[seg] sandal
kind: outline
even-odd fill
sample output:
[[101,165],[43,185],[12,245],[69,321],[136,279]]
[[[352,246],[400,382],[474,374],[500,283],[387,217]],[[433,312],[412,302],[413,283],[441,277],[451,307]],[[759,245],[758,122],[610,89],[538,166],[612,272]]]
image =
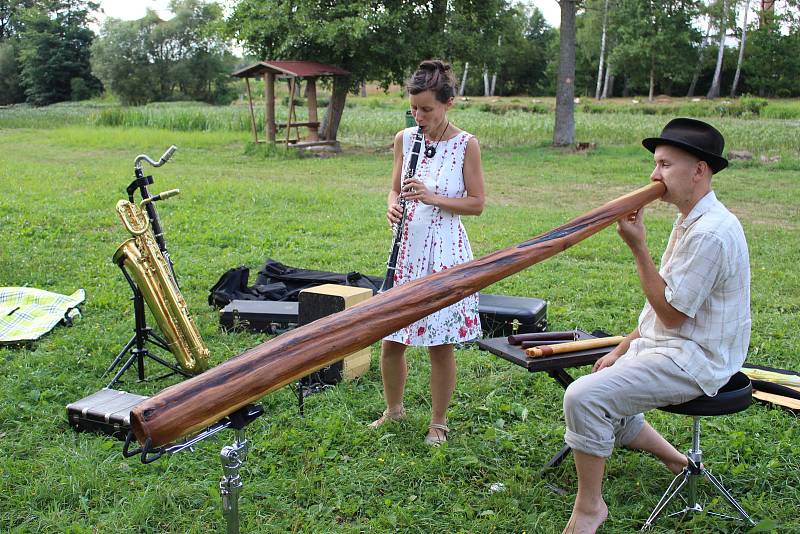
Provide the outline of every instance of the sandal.
[[379,427],[385,423],[391,421],[398,421],[402,420],[406,418],[406,412],[404,407],[400,406],[399,410],[389,410],[388,408],[383,412],[382,416],[368,425],[369,427],[374,429]]
[[450,430],[446,424],[430,423],[428,429],[433,432],[428,434],[425,438],[424,443],[427,445],[438,446],[447,441],[448,435]]

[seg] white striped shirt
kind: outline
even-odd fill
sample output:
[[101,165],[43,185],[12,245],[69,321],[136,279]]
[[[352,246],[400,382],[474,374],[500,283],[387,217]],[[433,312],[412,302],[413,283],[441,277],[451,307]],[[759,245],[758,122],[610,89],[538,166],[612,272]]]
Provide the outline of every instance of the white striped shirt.
[[716,197],[713,191],[703,197],[685,218],[679,216],[674,225],[668,244],[661,261],[660,274],[666,283],[665,298],[677,310],[688,316],[680,327],[669,328],[662,324],[648,301],[639,317],[640,338],[633,341],[626,357],[646,357],[648,353],[658,353],[667,356],[692,377],[707,395],[714,395],[743,364],[749,344],[751,327],[750,304],[750,274],[748,249],[743,230],[738,220]]

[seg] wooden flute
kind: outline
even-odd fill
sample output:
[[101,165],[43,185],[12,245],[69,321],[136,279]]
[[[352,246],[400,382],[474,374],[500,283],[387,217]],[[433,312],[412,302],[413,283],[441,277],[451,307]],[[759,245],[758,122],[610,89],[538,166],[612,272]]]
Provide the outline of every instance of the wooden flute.
[[132,428],[139,443],[159,447],[218,421],[229,414],[275,390],[373,343],[407,325],[472,294],[483,288],[556,254],[598,232],[628,214],[661,197],[666,190],[662,183],[655,182],[612,201],[550,231],[522,243],[393,288],[343,311],[290,331],[246,351],[199,375],[170,387],[137,405],[131,412]]

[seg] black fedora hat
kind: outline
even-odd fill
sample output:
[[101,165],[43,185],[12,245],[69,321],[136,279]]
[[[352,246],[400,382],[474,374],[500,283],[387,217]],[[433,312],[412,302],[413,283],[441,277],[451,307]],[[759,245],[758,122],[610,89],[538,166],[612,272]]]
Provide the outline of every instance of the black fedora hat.
[[682,148],[708,163],[714,174],[727,167],[728,161],[722,155],[724,147],[724,139],[721,133],[709,124],[701,121],[689,118],[677,118],[670,121],[663,129],[660,137],[647,138],[642,141],[642,145],[653,153],[658,145],[667,144]]

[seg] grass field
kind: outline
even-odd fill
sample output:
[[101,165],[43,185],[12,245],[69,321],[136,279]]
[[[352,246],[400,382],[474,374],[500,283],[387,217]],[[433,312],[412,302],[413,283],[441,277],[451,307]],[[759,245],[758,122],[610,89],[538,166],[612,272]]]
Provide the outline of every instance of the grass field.
[[[0,532],[201,532],[225,530],[219,504],[219,449],[232,439],[228,433],[200,444],[193,453],[182,453],[147,466],[121,457],[121,442],[70,430],[63,406],[103,387],[102,373],[133,331],[128,285],[109,258],[126,236],[113,208],[132,178],[133,157],[143,152],[157,158],[171,143],[180,147],[170,164],[155,170],[153,192],[180,187],[181,195],[160,204],[159,211],[184,295],[217,364],[266,339],[262,335],[222,333],[216,312],[205,303],[210,286],[229,268],[248,264],[254,273],[268,256],[293,266],[381,275],[391,235],[384,221],[392,133],[402,126],[402,107],[390,99],[371,98],[346,109],[341,131],[344,153],[325,159],[262,154],[248,145],[247,127],[182,128],[176,124],[99,126],[86,106],[63,106],[41,110],[0,110],[0,286],[32,286],[65,294],[85,288],[84,317],[71,328],[61,326],[30,347],[0,348]],[[298,417],[295,396],[287,387],[263,399],[266,414],[247,429],[252,449],[243,473],[245,487],[240,501],[243,532],[561,532],[577,489],[572,459],[542,476],[538,470],[563,443],[562,388],[544,374],[529,374],[483,351],[459,350],[458,387],[450,410],[451,442],[435,450],[422,445],[429,409],[427,356],[411,351],[406,422],[371,431],[365,426],[383,410],[375,346],[373,366],[367,376],[306,399],[306,417]],[[481,138],[488,196],[483,216],[464,219],[476,257],[522,241],[646,183],[653,161],[637,140],[658,133],[668,117],[628,113],[577,113],[578,140],[598,143],[594,151],[575,153],[551,149],[552,116],[518,110],[498,113],[472,106],[452,112],[452,120]],[[725,117],[712,119],[728,137],[728,148],[754,151],[755,161],[736,161],[714,180],[718,196],[743,222],[751,251],[753,328],[749,362],[800,370],[800,249],[800,129],[795,119]],[[745,412],[705,421],[703,440],[706,463],[761,523],[757,531],[800,532],[800,428],[795,414],[756,404]],[[632,329],[643,301],[631,255],[613,230],[606,230],[570,250],[488,288],[486,292],[545,298],[551,329],[596,328],[619,334]],[[672,477],[653,457],[620,450],[608,463],[605,492],[611,515],[602,532],[630,532],[640,527]],[[747,532],[745,527],[701,514],[689,521],[660,520],[653,532]],[[670,206],[658,203],[647,210],[648,241],[655,257],[663,251],[675,212]],[[656,411],[648,419],[682,450],[690,445],[691,419]],[[148,396],[177,380],[137,382],[129,371],[121,388]],[[204,108],[182,104],[162,107],[155,117]],[[232,116],[228,108],[207,108],[208,115]],[[760,162],[760,156],[781,156],[777,163]],[[564,496],[550,490],[550,483],[567,489]],[[728,512],[717,498],[709,507]]]

